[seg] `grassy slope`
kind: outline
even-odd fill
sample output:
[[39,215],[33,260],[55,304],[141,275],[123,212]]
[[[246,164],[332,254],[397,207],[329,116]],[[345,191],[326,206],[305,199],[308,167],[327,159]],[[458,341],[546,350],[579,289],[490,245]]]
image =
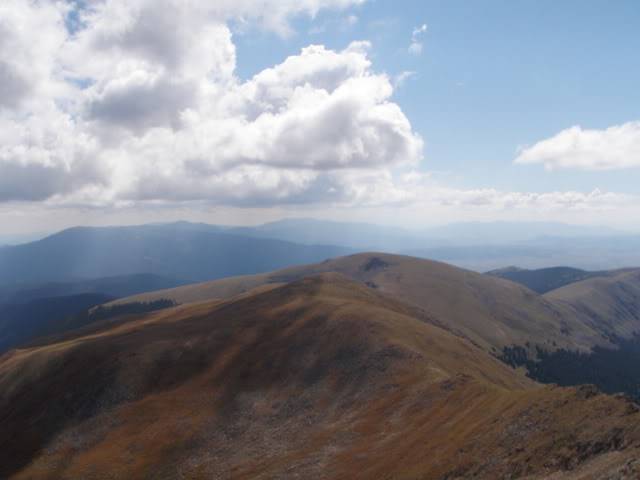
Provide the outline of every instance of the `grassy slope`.
[[544,297],[557,304],[569,306],[581,318],[595,329],[604,330],[608,335],[612,332],[616,335],[623,338],[629,338],[636,334],[640,334],[640,269],[622,271],[612,276],[593,278],[575,283],[547,293]]
[[573,474],[636,468],[632,462],[640,453],[640,413],[627,401],[594,393],[589,389],[564,389],[540,387],[511,370],[471,343],[440,327],[440,322],[426,311],[330,273],[225,301],[186,305],[143,316],[134,321],[98,326],[52,344],[13,352],[0,358],[0,477],[23,478],[350,478],[503,478],[507,473],[539,479],[554,473],[571,479]]
[[146,301],[157,298],[171,298],[181,303],[228,297],[262,285],[279,284],[315,273],[335,271],[405,301],[424,308],[456,330],[487,350],[501,350],[504,346],[529,343],[544,346],[549,349],[562,348],[585,350],[594,345],[608,345],[607,341],[590,325],[586,325],[564,304],[547,299],[516,283],[458,268],[442,263],[396,255],[369,253],[342,257],[317,264],[290,268],[269,274],[240,277],[176,288],[128,298],[121,301]]

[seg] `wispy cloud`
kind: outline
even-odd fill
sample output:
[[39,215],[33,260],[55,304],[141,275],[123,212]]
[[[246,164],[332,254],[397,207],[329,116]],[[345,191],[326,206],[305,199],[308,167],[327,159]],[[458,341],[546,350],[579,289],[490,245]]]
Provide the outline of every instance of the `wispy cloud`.
[[346,16],[325,21],[312,26],[308,32],[311,35],[319,35],[331,30],[337,30],[343,32],[348,31],[356,26],[359,22],[359,18],[356,14],[351,14]]
[[423,35],[427,32],[427,28],[428,28],[426,24],[422,24],[421,26],[414,28],[412,33],[411,42],[408,48],[408,52],[414,55],[420,55],[423,50],[423,44],[422,39]]
[[402,72],[393,77],[393,83],[394,87],[399,88],[403,86],[408,79],[416,75],[416,72],[412,71],[402,71]]

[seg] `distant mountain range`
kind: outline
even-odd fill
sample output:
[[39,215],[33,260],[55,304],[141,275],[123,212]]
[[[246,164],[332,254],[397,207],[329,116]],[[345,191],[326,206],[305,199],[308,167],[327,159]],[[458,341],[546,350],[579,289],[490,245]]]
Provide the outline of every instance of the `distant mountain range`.
[[565,265],[588,270],[606,270],[640,265],[640,234],[627,233],[604,227],[580,226],[546,222],[479,222],[457,223],[440,227],[408,230],[401,228],[362,223],[329,221],[312,219],[287,219],[252,227],[232,227],[201,224],[189,224],[190,228],[207,229],[256,238],[268,238],[308,245],[337,245],[357,251],[377,251],[403,254],[442,261],[478,271],[485,271],[512,265],[533,269]]
[[[363,223],[339,222],[310,219],[288,219],[251,227],[236,227],[185,222],[127,227],[78,228],[66,230],[37,242],[0,249],[0,268],[6,265],[4,277],[0,270],[0,284],[7,281],[23,281],[33,272],[32,280],[43,281],[42,275],[47,275],[46,281],[74,280],[78,277],[96,277],[138,273],[151,273],[192,281],[217,278],[231,274],[252,273],[359,251],[382,251],[438,260],[478,271],[486,271],[512,265],[533,269],[564,265],[587,270],[607,270],[640,265],[640,236],[606,228],[530,222],[460,223],[436,228],[411,230]],[[75,259],[84,254],[91,260],[84,266],[69,262],[59,244],[68,244],[69,248],[77,251]],[[52,251],[61,252],[59,266],[46,253]],[[113,247],[99,258],[92,253],[106,248],[113,241]],[[196,260],[200,258],[214,258],[215,268]],[[245,253],[263,251],[271,253],[262,257]],[[215,257],[214,250],[231,263],[225,266],[223,259]],[[49,275],[46,271],[60,269],[60,275]],[[124,241],[130,248],[117,251]],[[170,250],[175,256],[175,264],[171,265],[173,258],[166,253]],[[33,254],[39,260],[28,263]],[[22,256],[22,260],[7,260]],[[28,268],[21,272],[22,263]],[[17,267],[11,267],[13,261],[17,262]],[[231,260],[237,253],[238,261]]]
[[363,223],[341,222],[311,219],[286,219],[253,227],[225,227],[231,232],[246,235],[272,238],[306,244],[326,244],[347,246],[362,250],[401,251],[422,248],[439,247],[500,246],[534,242],[551,237],[563,239],[612,237],[623,235],[618,230],[602,227],[580,226],[546,222],[478,222],[456,223],[439,227],[407,229]]
[[67,282],[79,280],[144,273],[158,275],[183,281],[200,281],[235,275],[263,272],[290,265],[312,262],[351,252],[345,247],[301,245],[279,240],[242,236],[229,233],[221,233],[218,227],[184,223],[165,225],[152,225],[125,227],[79,227],[66,230],[35,242],[0,249],[0,284],[11,285],[50,282]]
[[252,227],[234,227],[227,229],[232,233],[254,237],[275,239],[309,245],[338,245],[360,250],[389,251],[395,251],[412,248],[419,248],[429,244],[429,238],[421,233],[400,228],[382,226],[364,223],[340,222],[310,219],[287,219]]

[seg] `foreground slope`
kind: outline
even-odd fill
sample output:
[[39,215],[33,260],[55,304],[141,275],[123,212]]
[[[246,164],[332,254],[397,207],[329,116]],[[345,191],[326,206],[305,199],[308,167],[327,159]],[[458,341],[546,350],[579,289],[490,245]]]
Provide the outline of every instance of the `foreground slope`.
[[126,321],[95,325],[46,345],[13,351],[0,358],[0,478],[252,478],[522,478],[599,478],[600,472],[639,472],[640,414],[627,400],[597,394],[590,389],[563,389],[538,386],[445,327],[440,318],[337,274],[325,274],[227,300],[180,306]]
[[128,298],[120,301],[147,301],[160,298],[169,298],[182,303],[224,298],[262,286],[277,285],[316,273],[337,272],[379,291],[425,309],[443,321],[452,329],[489,351],[500,352],[506,345],[537,345],[550,350],[561,348],[585,351],[595,345],[611,345],[602,331],[584,323],[568,305],[541,296],[518,284],[492,276],[484,275],[437,262],[404,256],[376,253],[366,253],[337,258],[316,264],[289,268],[269,274],[239,277],[176,288]]

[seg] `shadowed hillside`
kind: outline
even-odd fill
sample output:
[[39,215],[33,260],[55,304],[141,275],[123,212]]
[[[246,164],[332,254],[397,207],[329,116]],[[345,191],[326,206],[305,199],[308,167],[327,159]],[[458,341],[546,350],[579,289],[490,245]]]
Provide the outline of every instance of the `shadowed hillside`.
[[605,277],[598,277],[575,283],[547,293],[544,297],[556,303],[570,306],[584,321],[608,335],[624,338],[629,338],[640,332],[640,269],[622,271]]
[[607,276],[610,272],[591,272],[579,269],[568,267],[555,267],[532,270],[522,269],[511,267],[487,272],[487,274],[510,280],[521,284],[540,294],[543,294],[572,283],[599,276]]
[[36,299],[85,294],[101,294],[118,298],[161,289],[177,287],[186,283],[166,277],[150,274],[133,274],[121,276],[87,279],[70,282],[55,282],[28,284],[10,287],[6,286],[0,288],[0,303],[25,303]]
[[118,298],[162,288],[174,287],[181,284],[180,282],[152,274],[137,274],[131,275],[91,279],[82,281],[35,284],[23,284],[0,287],[0,353],[19,345],[30,342],[40,337],[55,334],[77,328],[100,319],[101,315],[89,314],[90,308]]
[[77,328],[87,323],[82,315],[91,307],[107,302],[114,298],[103,294],[80,294],[78,295],[36,299],[26,303],[0,305],[0,354],[12,347],[27,342],[36,338]]

